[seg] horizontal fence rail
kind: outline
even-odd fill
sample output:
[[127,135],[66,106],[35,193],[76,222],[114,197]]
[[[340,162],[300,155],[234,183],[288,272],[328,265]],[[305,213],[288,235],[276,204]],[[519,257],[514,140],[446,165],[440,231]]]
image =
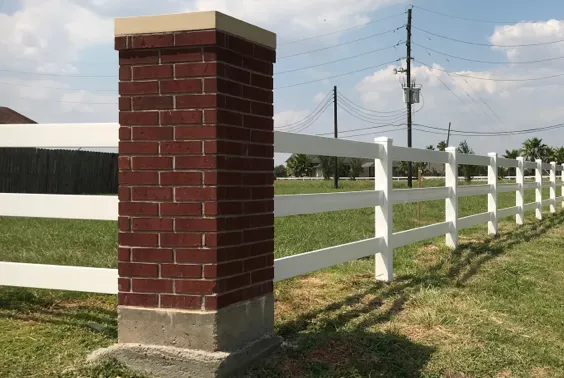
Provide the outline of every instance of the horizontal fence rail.
[[[275,273],[274,280],[279,281],[357,259],[376,255],[376,278],[387,282],[393,278],[393,250],[410,244],[443,236],[447,245],[452,248],[458,247],[458,235],[461,230],[481,224],[488,223],[488,234],[495,235],[498,231],[498,219],[514,216],[518,224],[523,224],[523,212],[535,210],[536,218],[542,218],[542,208],[549,205],[551,214],[564,205],[564,180],[563,167],[554,163],[532,162],[508,159],[492,154],[485,156],[461,154],[450,146],[445,152],[394,146],[388,138],[380,138],[374,143],[368,143],[275,131],[274,152],[374,159],[376,190],[353,192],[286,195],[274,196],[274,215],[277,217],[375,207],[375,237],[364,240],[276,259],[274,263]],[[117,270],[111,269],[0,262],[0,285],[115,294],[117,290]],[[117,221],[119,199],[115,196],[100,196],[0,193],[0,216],[102,220]],[[45,125],[0,125],[0,147],[69,148],[117,148],[119,124],[49,124]],[[393,161],[418,161],[445,164],[445,187],[392,190]],[[393,205],[444,199],[446,209],[444,222],[393,233]],[[479,195],[488,196],[488,212],[458,218],[458,198]],[[475,178],[488,182],[482,185],[460,185],[459,168],[462,164],[488,166],[488,176]],[[516,206],[498,210],[498,194],[515,192]],[[499,182],[498,167],[510,167],[516,183]],[[536,202],[525,204],[523,192],[535,188]],[[550,199],[542,198],[542,188],[550,188]],[[560,196],[555,195],[558,186]]]

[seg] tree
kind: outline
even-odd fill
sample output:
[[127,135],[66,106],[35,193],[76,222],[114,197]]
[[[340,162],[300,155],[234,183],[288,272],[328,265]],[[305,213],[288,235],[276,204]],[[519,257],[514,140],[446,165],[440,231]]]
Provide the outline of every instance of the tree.
[[545,161],[547,157],[548,153],[548,146],[541,141],[543,140],[538,138],[534,137],[536,138],[527,139],[523,144],[522,150],[522,154],[526,160],[531,161],[535,161],[538,159]]
[[[468,165],[462,165],[462,173],[465,178],[466,181],[469,182],[472,180],[472,176],[474,175],[476,170],[476,166]],[[466,140],[462,141],[459,145],[456,152],[464,154],[469,154],[473,155],[474,153],[473,149],[469,146]]]
[[447,145],[446,141],[443,140],[439,142],[436,147],[438,151],[445,151],[448,146]]
[[274,170],[275,177],[287,177],[288,171],[287,173],[287,168],[283,165],[279,165],[275,167]]
[[[521,156],[521,152],[517,149],[513,149],[511,150],[506,150],[504,155],[502,156],[505,158],[514,160]],[[499,167],[498,169],[500,173],[501,177],[505,175],[505,171],[507,170],[510,176],[515,176],[516,174],[516,168],[503,168]]]
[[349,172],[351,180],[356,180],[357,177],[359,177],[363,170],[363,160],[358,158],[352,158],[349,160],[350,166],[350,172]]
[[435,150],[435,147],[432,145],[428,145],[426,148],[426,149],[431,150]]
[[296,177],[300,177],[307,176],[311,173],[311,161],[307,155],[303,154],[294,154],[288,159],[287,164],[287,168],[290,174]]
[[554,147],[556,148],[552,148],[552,154],[551,161],[554,161],[558,163],[556,164],[564,164],[564,147]]
[[334,164],[332,161],[334,158],[326,156],[317,156],[320,161],[320,163],[321,167],[323,176],[325,180],[329,180],[333,172],[332,167]]

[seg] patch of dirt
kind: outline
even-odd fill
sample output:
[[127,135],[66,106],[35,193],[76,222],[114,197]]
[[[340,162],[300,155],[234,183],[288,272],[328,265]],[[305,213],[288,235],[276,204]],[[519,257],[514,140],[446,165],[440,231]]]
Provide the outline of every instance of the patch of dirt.
[[472,378],[472,376],[468,374],[461,372],[456,372],[449,369],[448,369],[444,372],[443,377],[446,378]]
[[542,368],[536,368],[532,369],[531,374],[532,377],[535,378],[545,378],[554,376],[555,375],[551,374],[550,369],[545,367],[540,367]]
[[304,371],[302,370],[301,365],[303,365],[303,363],[293,359],[286,359],[281,362],[281,370],[283,374],[284,377],[302,377],[306,375]]
[[350,360],[350,359],[357,354],[357,350],[350,343],[334,340],[330,340],[311,351],[307,355],[306,360],[320,362],[328,366],[333,369],[346,365]]
[[496,375],[496,378],[508,378],[513,376],[511,371],[506,369],[504,369]]

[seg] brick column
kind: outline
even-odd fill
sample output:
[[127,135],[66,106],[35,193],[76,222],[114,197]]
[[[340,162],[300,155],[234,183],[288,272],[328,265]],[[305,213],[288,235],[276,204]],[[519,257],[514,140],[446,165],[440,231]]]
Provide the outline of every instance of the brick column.
[[[119,345],[113,348],[114,355],[134,368],[177,377],[187,362],[194,376],[203,377],[226,373],[245,364],[279,342],[273,327],[274,230],[273,147],[273,68],[276,40],[275,34],[217,12],[202,12],[176,15],[117,19],[115,44],[120,56],[119,82],[120,132],[119,163]],[[158,363],[163,354],[169,359],[181,355],[178,371],[161,370],[170,364]],[[132,353],[143,357],[147,351],[156,359],[133,358]],[[198,358],[200,351],[207,357]]]

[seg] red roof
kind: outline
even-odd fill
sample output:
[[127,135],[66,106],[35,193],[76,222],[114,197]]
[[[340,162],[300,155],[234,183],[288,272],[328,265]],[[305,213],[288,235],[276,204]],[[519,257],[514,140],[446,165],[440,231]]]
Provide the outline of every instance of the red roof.
[[34,121],[9,108],[5,107],[0,107],[0,124],[35,124],[38,123]]

